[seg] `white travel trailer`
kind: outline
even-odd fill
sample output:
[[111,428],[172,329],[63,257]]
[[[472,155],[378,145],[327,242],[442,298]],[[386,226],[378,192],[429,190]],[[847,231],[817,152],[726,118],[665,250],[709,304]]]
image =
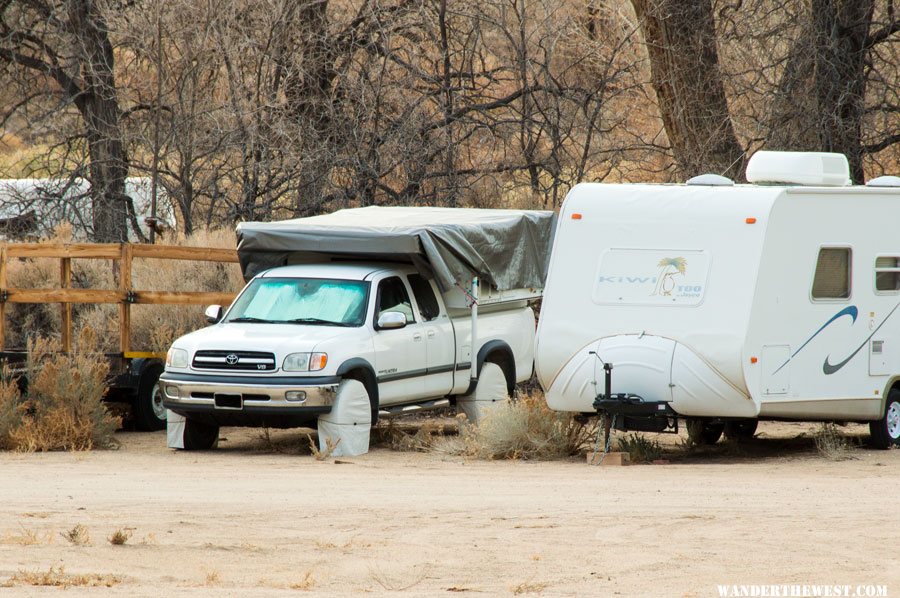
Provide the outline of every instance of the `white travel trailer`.
[[[900,443],[900,242],[895,230],[900,218],[900,178],[883,176],[864,186],[849,186],[847,159],[837,154],[758,152],[750,161],[746,175],[753,184],[737,185],[722,177],[704,175],[681,185],[623,184],[580,184],[573,188],[563,204],[554,241],[536,341],[536,372],[553,410],[614,414],[617,429],[658,430],[676,427],[678,418],[685,418],[692,437],[712,443],[724,432],[735,437],[752,435],[759,419],[869,422],[873,444],[883,449]],[[611,364],[611,383],[607,386],[604,364]]]

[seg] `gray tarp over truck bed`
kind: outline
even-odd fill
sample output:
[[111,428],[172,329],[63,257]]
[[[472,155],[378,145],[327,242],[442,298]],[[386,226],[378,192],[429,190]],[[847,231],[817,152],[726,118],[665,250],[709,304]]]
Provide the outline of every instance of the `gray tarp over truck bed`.
[[502,210],[421,207],[373,207],[342,210],[326,215],[276,222],[247,222],[237,225],[238,253],[244,276],[248,279],[266,269],[284,264],[322,261],[337,257],[413,262],[425,275],[433,274],[442,290],[447,291],[457,285],[467,288],[473,276],[501,291],[522,288],[543,288],[548,266],[550,246],[555,225],[555,213],[548,211]]

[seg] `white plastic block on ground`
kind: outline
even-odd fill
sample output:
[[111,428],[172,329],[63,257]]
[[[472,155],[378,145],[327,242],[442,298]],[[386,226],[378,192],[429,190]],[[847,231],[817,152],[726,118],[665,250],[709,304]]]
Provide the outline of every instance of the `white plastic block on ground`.
[[506,379],[502,369],[496,364],[488,362],[483,364],[479,376],[475,389],[472,393],[461,396],[457,399],[457,405],[465,414],[469,422],[477,424],[492,410],[500,406],[505,405],[509,398]]
[[184,449],[184,440],[185,420],[184,416],[178,414],[168,409],[166,413],[167,419],[167,444],[168,448],[180,449]]
[[338,457],[346,457],[366,454],[369,450],[371,423],[371,404],[365,387],[360,381],[347,379],[341,382],[336,393],[334,404],[330,413],[318,417],[318,436],[319,450],[323,452],[328,450],[328,439],[334,447],[331,456]]

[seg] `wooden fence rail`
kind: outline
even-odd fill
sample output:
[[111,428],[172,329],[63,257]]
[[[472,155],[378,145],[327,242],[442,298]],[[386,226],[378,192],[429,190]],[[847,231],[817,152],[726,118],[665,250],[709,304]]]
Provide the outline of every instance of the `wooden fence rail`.
[[[119,304],[120,348],[123,354],[129,354],[131,330],[130,308],[132,304],[202,305],[211,303],[228,304],[234,299],[235,293],[172,291],[141,291],[132,288],[132,266],[134,258],[140,258],[233,263],[238,262],[237,251],[228,249],[158,245],[122,244],[58,243],[21,243],[17,244],[0,244],[0,351],[4,346],[6,305],[10,303],[60,303],[62,350],[70,352],[72,337],[72,303],[102,303]],[[12,258],[54,258],[60,260],[60,287],[47,289],[23,289],[9,288],[7,282],[8,261]],[[72,289],[72,259],[103,259],[112,260],[118,284],[116,289]]]

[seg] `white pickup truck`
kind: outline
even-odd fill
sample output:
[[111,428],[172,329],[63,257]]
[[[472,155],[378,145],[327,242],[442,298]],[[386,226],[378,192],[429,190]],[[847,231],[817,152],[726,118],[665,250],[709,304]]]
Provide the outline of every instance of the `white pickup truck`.
[[[170,434],[175,424],[178,437],[169,446],[191,450],[212,448],[216,444],[219,426],[318,427],[320,446],[325,447],[327,436],[341,442],[334,455],[360,454],[368,451],[368,430],[380,414],[431,406],[446,400],[455,401],[475,420],[485,404],[508,398],[517,383],[532,377],[535,318],[528,301],[540,297],[541,288],[497,289],[487,283],[479,301],[477,277],[466,288],[457,282],[442,289],[436,276],[426,278],[417,266],[380,260],[324,261],[267,268],[253,278],[226,311],[215,305],[206,310],[210,326],[177,339],[171,347],[160,383],[169,415]],[[369,208],[344,212],[361,212],[370,226],[374,217],[398,209],[384,208],[374,214]],[[426,210],[434,221],[433,208],[410,208],[413,217]],[[455,219],[460,212],[507,212],[475,210],[450,210]],[[341,255],[347,255],[347,240],[343,234]],[[388,251],[390,243],[382,243],[379,252]],[[347,227],[325,226],[328,231]],[[549,243],[549,232],[541,238]]]

